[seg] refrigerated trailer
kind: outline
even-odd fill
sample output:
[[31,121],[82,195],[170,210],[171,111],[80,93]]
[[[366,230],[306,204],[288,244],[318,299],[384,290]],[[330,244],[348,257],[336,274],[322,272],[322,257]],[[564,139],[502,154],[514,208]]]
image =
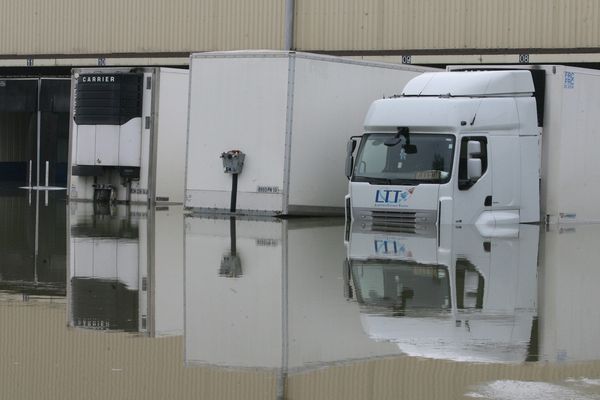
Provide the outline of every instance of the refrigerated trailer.
[[185,146],[188,93],[188,70],[169,68],[86,68],[73,70],[72,85],[69,185],[69,196],[71,200],[165,203],[183,203],[185,160]]
[[600,159],[597,155],[600,120],[600,71],[556,65],[526,66],[470,66],[450,67],[451,72],[424,74],[410,81],[397,98],[375,101],[366,114],[363,135],[353,162],[354,143],[349,143],[346,173],[350,180],[347,207],[352,218],[376,226],[383,224],[406,227],[425,223],[490,225],[517,223],[535,223],[600,222],[600,213],[597,203],[600,193]]
[[313,54],[279,51],[241,51],[194,54],[190,60],[190,90],[185,207],[201,211],[230,211],[276,215],[303,215],[343,213],[343,197],[347,187],[343,177],[344,152],[337,144],[360,131],[365,111],[373,100],[398,93],[407,81],[432,68],[367,62]]

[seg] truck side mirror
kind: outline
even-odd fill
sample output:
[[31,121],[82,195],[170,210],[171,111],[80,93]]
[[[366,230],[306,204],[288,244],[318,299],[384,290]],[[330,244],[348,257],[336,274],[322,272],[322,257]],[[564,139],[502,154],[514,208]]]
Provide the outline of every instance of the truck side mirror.
[[481,142],[473,140],[469,140],[467,144],[468,156],[468,158],[474,157],[479,158],[481,154]]
[[486,173],[488,164],[487,143],[487,138],[483,136],[478,137],[463,137],[461,140],[459,170],[458,189],[462,191],[467,190],[475,184]]
[[[482,174],[482,160],[478,158],[469,158],[467,161],[467,176],[469,180],[474,180],[480,178]],[[470,141],[469,144],[471,143]]]
[[356,147],[357,143],[355,139],[350,139],[347,143],[346,153],[345,172],[347,179],[348,177],[349,180],[352,175],[354,164],[353,153]]

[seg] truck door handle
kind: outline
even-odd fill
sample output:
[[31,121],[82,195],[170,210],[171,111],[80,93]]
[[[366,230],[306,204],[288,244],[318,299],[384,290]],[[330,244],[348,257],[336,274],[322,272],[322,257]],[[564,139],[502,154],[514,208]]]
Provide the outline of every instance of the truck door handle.
[[484,205],[485,206],[487,207],[492,206],[492,196],[488,196],[485,198]]

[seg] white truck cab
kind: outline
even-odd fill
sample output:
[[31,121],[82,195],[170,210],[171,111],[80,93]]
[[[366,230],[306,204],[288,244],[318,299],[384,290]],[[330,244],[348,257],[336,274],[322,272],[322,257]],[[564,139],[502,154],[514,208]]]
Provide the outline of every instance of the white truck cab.
[[411,80],[405,87],[401,95],[376,101],[371,106],[365,118],[364,131],[354,159],[353,154],[358,141],[355,137],[349,142],[346,174],[350,180],[346,204],[347,217],[376,229],[380,225],[403,227],[424,224],[466,224],[489,225],[540,222],[540,200],[539,193],[541,136],[532,70],[496,70],[492,71],[447,72],[425,73]]

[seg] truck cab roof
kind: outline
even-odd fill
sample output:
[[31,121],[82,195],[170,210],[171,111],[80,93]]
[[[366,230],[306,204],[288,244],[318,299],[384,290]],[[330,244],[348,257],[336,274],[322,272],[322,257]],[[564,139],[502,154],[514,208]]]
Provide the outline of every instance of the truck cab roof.
[[504,97],[531,96],[535,91],[531,72],[524,70],[500,70],[496,71],[475,71],[453,72],[437,72],[425,73],[410,80],[402,91],[403,96],[441,96],[464,97]]
[[531,97],[499,97],[491,98],[457,97],[418,97],[403,97],[377,100],[371,106],[366,116],[364,124],[365,132],[396,132],[398,127],[409,127],[411,132],[450,133],[474,131],[497,131],[502,134],[523,135],[530,135],[537,134],[537,119],[535,98]]

